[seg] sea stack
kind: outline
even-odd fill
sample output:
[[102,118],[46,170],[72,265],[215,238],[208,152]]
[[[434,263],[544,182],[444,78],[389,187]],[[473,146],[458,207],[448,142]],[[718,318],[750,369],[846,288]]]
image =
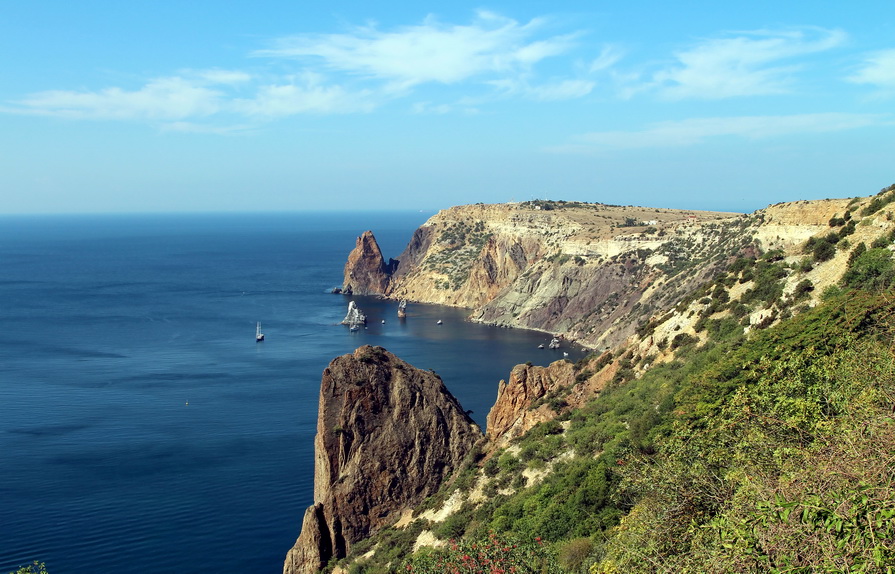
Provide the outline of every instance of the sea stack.
[[348,295],[386,295],[392,273],[397,269],[398,261],[391,259],[386,263],[372,231],[365,231],[356,241],[356,246],[350,253],[344,269],[344,280],[341,292]]
[[443,480],[456,470],[483,434],[435,373],[415,368],[380,347],[362,346],[353,353],[335,358],[324,371],[321,386],[315,448],[314,504],[306,511],[300,536],[286,558],[283,574],[309,574],[317,572],[333,558],[344,557],[355,543],[369,536],[387,524],[405,508],[412,508],[437,491]]

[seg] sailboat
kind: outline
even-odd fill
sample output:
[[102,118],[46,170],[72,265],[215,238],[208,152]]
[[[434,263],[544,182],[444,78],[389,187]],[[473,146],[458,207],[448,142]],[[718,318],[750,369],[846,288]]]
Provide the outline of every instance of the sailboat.
[[256,342],[260,342],[264,340],[264,335],[261,331],[261,327],[260,322],[257,322],[256,327]]

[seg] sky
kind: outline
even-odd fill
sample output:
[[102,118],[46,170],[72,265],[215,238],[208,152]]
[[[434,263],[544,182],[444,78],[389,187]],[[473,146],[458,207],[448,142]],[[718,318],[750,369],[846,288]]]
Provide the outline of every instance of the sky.
[[439,210],[453,205],[546,199],[660,207],[748,212],[782,201],[872,195],[895,181],[895,2],[886,1],[587,1],[407,2],[211,1],[1,0],[0,5],[0,213],[247,212],[341,210]]

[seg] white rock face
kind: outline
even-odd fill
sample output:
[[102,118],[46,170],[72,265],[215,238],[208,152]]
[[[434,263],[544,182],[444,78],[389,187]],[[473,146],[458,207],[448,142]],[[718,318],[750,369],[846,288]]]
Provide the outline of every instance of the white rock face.
[[349,304],[348,311],[346,316],[340,324],[347,325],[352,328],[358,328],[366,324],[366,315],[359,309],[354,301],[350,301]]

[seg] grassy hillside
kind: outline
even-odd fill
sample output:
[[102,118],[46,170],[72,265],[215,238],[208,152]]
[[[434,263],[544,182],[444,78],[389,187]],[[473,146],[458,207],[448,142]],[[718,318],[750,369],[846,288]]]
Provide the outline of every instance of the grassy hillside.
[[[671,572],[824,571],[887,572],[895,562],[895,425],[891,414],[895,401],[895,356],[892,351],[894,306],[891,294],[849,291],[746,342],[727,341],[694,351],[631,382],[609,389],[585,408],[574,411],[565,420],[540,425],[510,449],[483,464],[491,497],[480,505],[468,503],[434,530],[442,538],[486,540],[490,531],[508,539],[546,542],[563,572]],[[524,487],[522,470],[551,466],[554,471],[538,484]]]

